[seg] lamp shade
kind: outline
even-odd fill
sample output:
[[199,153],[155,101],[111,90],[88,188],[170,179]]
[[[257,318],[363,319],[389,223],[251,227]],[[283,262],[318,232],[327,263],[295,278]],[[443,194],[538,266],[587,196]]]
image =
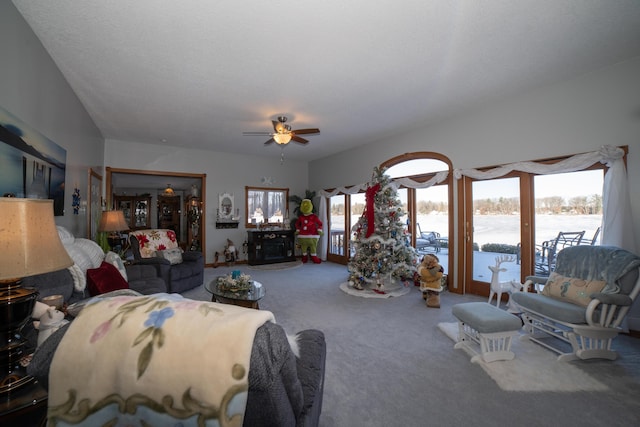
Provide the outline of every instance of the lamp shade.
[[107,211],[103,212],[100,223],[98,229],[99,232],[112,232],[125,231],[130,229],[124,217],[123,211],[119,210],[113,211]]
[[290,142],[293,136],[289,133],[276,133],[273,137],[273,138],[277,144],[284,145]]
[[0,254],[0,280],[14,279],[56,271],[69,267],[73,264],[59,237],[54,219],[53,200],[13,198],[0,198]]

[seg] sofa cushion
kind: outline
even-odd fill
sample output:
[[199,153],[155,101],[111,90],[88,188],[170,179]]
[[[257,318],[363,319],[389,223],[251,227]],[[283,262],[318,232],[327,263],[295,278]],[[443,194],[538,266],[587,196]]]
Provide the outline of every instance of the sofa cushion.
[[146,230],[137,230],[129,234],[135,236],[138,242],[140,255],[143,258],[151,258],[155,256],[157,251],[163,251],[169,249],[178,248],[178,243],[175,231],[166,229],[150,229]]
[[129,287],[127,282],[113,265],[103,261],[99,268],[87,270],[87,288],[91,296],[94,296],[121,289],[128,289]]
[[564,276],[552,271],[543,289],[541,294],[554,298],[580,305],[586,307],[592,301],[591,294],[599,292],[606,286],[606,281],[586,280]]

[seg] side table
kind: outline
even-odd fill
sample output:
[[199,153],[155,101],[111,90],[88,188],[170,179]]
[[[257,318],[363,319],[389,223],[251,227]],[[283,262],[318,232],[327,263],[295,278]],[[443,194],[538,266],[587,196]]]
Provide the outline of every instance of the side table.
[[47,392],[38,381],[33,382],[33,383],[11,392],[0,395],[0,425],[8,427],[37,426],[46,426],[47,418]]

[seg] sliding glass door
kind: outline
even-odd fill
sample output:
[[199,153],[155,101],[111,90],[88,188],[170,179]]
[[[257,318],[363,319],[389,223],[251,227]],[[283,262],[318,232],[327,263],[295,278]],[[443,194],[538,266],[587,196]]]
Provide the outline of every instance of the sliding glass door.
[[327,258],[329,261],[346,264],[348,259],[348,253],[349,233],[347,230],[347,218],[348,206],[346,200],[347,196],[343,195],[336,195],[328,198],[328,213],[329,223],[327,228],[329,233],[328,243],[329,244]]
[[539,175],[522,172],[514,172],[503,177],[478,181],[468,177],[463,177],[464,197],[464,214],[461,231],[465,237],[465,249],[464,258],[466,291],[481,295],[488,295],[492,274],[488,267],[498,264],[507,270],[500,273],[499,281],[515,280],[522,284],[528,275],[548,275],[554,268],[553,260],[548,260],[550,247],[560,233],[580,234],[579,238],[566,244],[597,244],[602,220],[602,204],[603,168],[597,166],[592,169],[574,172]]

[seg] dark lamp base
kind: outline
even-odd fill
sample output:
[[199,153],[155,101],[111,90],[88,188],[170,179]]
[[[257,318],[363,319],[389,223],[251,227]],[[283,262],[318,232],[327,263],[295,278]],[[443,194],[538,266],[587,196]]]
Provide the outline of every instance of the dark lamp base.
[[32,289],[19,287],[19,281],[1,281],[0,286],[0,317],[3,321],[0,325],[0,395],[12,391],[32,382],[34,379],[26,374],[25,370],[20,365],[20,360],[23,356],[24,341],[20,335],[21,330],[31,317],[38,292]]

